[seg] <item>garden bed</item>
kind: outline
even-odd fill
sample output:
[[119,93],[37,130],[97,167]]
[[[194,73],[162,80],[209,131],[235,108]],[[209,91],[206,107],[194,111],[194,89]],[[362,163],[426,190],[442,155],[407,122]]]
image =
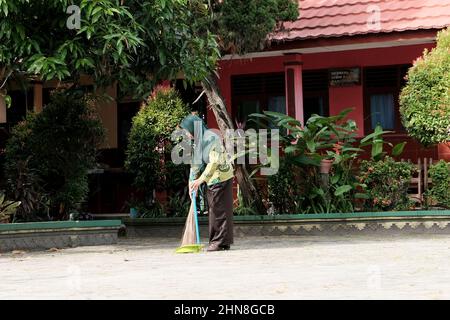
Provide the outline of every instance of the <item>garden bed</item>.
[[[257,216],[235,216],[234,221],[234,231],[236,236],[248,236],[323,235],[380,234],[450,234],[450,210],[440,211],[434,211],[374,212],[331,214]],[[183,229],[185,218],[164,218],[136,219],[124,218],[123,222],[127,228],[127,236],[134,237],[150,236],[155,237],[181,237]],[[207,217],[199,217],[201,236],[207,236]]]
[[114,244],[117,242],[118,232],[122,224],[120,220],[104,220],[100,221],[74,221],[52,222],[26,223],[0,224],[0,252],[5,252],[15,250],[42,250],[54,248],[62,248],[82,246],[103,245]]

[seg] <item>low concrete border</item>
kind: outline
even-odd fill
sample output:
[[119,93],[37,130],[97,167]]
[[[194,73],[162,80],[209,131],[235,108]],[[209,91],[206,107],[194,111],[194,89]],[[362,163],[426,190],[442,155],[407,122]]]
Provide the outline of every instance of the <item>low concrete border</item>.
[[118,232],[122,225],[121,220],[103,220],[101,221],[73,221],[51,222],[27,223],[0,224],[0,252],[5,252],[15,250],[43,250],[53,248],[62,248],[82,246],[103,245],[113,244],[117,243],[118,236]]
[[[234,231],[236,236],[247,236],[318,235],[379,234],[397,234],[401,233],[412,234],[450,234],[450,211],[406,211],[404,212],[374,212],[334,214],[288,215],[266,216],[238,216],[234,218]],[[170,218],[136,219],[124,218],[123,222],[127,227],[127,235],[131,237],[153,236],[158,237],[181,237],[183,229],[185,218]],[[200,231],[203,236],[207,236],[207,217],[199,217]]]

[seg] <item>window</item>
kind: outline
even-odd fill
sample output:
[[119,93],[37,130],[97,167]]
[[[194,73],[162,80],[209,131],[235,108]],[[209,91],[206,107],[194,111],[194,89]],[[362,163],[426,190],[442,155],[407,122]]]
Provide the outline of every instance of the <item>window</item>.
[[305,123],[313,114],[317,114],[323,116],[329,116],[329,99],[328,76],[328,70],[315,70],[313,71],[303,71],[303,100],[304,115]]
[[34,97],[32,88],[26,90],[9,90],[8,94],[11,98],[11,107],[7,111],[7,124],[11,129],[15,125],[21,121],[25,119],[27,112],[32,111],[33,109],[33,99]]
[[265,111],[272,111],[282,113],[286,113],[285,82],[285,78],[284,73],[275,73],[271,74],[265,74],[238,76],[235,76],[231,78],[232,88],[233,118],[238,122],[243,124],[250,128],[253,125],[247,123],[250,114],[255,113],[259,113]]
[[394,96],[391,92],[386,94],[370,94],[369,98],[371,121],[371,130],[375,129],[376,126],[381,125],[384,129],[395,130],[395,107]]
[[[232,78],[233,108],[233,117],[239,122],[244,122],[248,120],[248,114],[255,113],[265,111],[265,110],[286,113],[285,73],[244,76],[236,76]],[[303,78],[304,116],[306,121],[314,114],[325,116],[329,116],[329,103],[328,74],[328,70],[303,71]],[[293,83],[293,81],[289,81],[290,74],[288,73],[288,83]],[[295,110],[290,110],[291,114]]]
[[399,132],[404,132],[400,117],[399,108],[399,96],[401,89],[405,83],[405,78],[409,65],[403,65],[399,66],[395,66],[376,68],[366,68],[364,71],[364,84],[365,96],[364,100],[365,108],[365,123],[366,133],[372,132],[377,125],[381,125],[384,129]]

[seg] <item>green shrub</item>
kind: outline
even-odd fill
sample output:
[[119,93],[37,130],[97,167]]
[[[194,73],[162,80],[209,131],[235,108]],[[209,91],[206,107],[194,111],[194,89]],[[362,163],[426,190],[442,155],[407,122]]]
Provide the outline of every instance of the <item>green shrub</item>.
[[372,211],[407,210],[411,208],[412,204],[407,193],[413,173],[415,169],[412,163],[406,162],[397,162],[390,157],[386,157],[382,160],[376,161],[362,161],[360,171],[360,182],[366,185],[368,198],[365,202],[365,209]]
[[[166,190],[170,198],[176,193],[179,198],[189,202],[186,186],[188,182],[187,165],[174,165],[171,160],[171,153],[173,146],[170,136],[182,120],[189,112],[188,107],[183,102],[176,91],[172,88],[158,87],[133,119],[126,156],[125,168],[134,176],[134,185],[146,195],[141,210],[158,212],[162,210],[153,210],[154,205],[153,190],[159,191]],[[170,203],[167,208],[168,214],[177,214],[178,208],[171,208]]]
[[72,90],[55,92],[52,96],[51,101],[41,113],[28,115],[25,121],[21,122],[14,128],[6,146],[5,175],[8,181],[9,193],[17,200],[23,202],[17,213],[22,220],[49,219],[65,219],[70,210],[79,208],[80,204],[84,201],[88,193],[87,171],[95,166],[96,152],[104,137],[104,130],[91,105],[94,101],[84,96],[81,91]]
[[[382,159],[387,153],[383,148],[387,144],[382,137],[385,133],[380,126],[371,134],[362,140],[357,148],[356,133],[358,129],[354,121],[345,119],[352,109],[348,109],[335,116],[325,117],[314,115],[303,126],[295,119],[284,114],[272,112],[267,112],[252,115],[254,121],[257,121],[259,125],[267,125],[280,128],[281,136],[281,148],[284,154],[280,162],[280,169],[277,175],[269,177],[269,200],[273,204],[276,213],[329,213],[352,212],[356,210],[355,204],[359,199],[366,198],[365,185],[359,183],[354,170],[354,165],[358,158],[364,151],[361,147],[372,146],[371,155],[373,159]],[[320,166],[327,161],[332,161],[332,167],[330,173],[321,173]],[[394,147],[392,153],[398,154],[402,152],[405,144],[401,144]]]
[[439,162],[431,166],[429,172],[430,177],[432,180],[432,187],[428,190],[426,194],[427,198],[427,202],[435,203],[442,206],[446,207],[450,207],[450,164],[442,160]]
[[410,135],[426,146],[450,141],[450,32],[449,28],[439,33],[438,38],[437,47],[430,52],[426,51],[423,57],[418,59],[409,71],[407,78],[408,82],[401,93],[400,102],[400,111],[402,116],[403,124],[408,131]]

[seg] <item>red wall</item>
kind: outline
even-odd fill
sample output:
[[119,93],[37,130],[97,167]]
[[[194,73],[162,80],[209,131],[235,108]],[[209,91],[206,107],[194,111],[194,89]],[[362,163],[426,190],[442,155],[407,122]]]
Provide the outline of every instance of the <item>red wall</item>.
[[439,154],[439,158],[450,162],[450,144],[442,144],[438,146]]
[[349,118],[355,120],[357,124],[359,129],[358,133],[359,137],[364,135],[364,124],[363,101],[363,88],[360,84],[360,86],[344,87],[330,87],[329,92],[329,105],[330,115],[334,115],[337,114],[344,109],[351,108],[355,110],[349,114]]

